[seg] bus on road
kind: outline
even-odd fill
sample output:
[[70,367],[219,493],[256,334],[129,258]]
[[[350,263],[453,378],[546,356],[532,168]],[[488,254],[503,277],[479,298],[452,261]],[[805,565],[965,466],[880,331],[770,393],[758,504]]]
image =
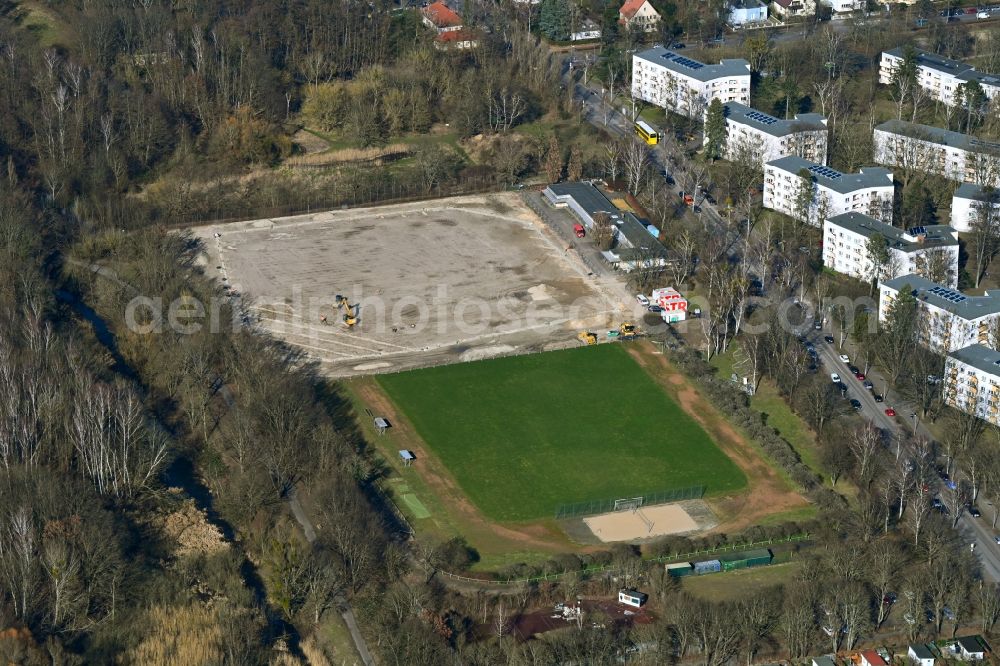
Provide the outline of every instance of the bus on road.
[[650,125],[642,120],[637,120],[635,123],[635,133],[649,145],[654,145],[658,143],[659,133]]

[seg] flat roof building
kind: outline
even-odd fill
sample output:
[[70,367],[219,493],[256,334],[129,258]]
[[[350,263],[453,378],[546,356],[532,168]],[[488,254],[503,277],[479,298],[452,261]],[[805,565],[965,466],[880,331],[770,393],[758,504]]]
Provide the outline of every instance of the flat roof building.
[[952,180],[974,183],[983,186],[1000,187],[1000,143],[985,141],[972,136],[936,127],[897,120],[891,120],[876,126],[873,136],[875,160],[881,164],[939,175]]
[[918,343],[936,352],[950,352],[975,344],[994,346],[998,342],[996,335],[1000,321],[1000,292],[987,292],[981,296],[968,296],[950,287],[930,280],[918,274],[908,274],[881,282],[879,286],[879,320],[885,322],[893,303],[905,288],[915,297],[919,310],[919,318],[916,332]]
[[779,119],[738,102],[723,103],[723,111],[726,121],[726,136],[723,154],[724,159],[733,160],[743,155],[750,156],[763,167],[765,163],[789,156],[796,156],[822,165],[826,163],[828,139],[827,119],[823,115],[814,113],[797,114],[793,119]]
[[[860,280],[888,280],[902,275],[917,274],[928,276],[935,274],[951,287],[957,284],[959,245],[957,233],[951,227],[940,225],[921,227],[905,231],[858,212],[847,212],[829,218],[824,222],[823,245],[823,263],[825,267]],[[868,249],[869,240],[876,235],[885,238],[889,256],[887,265],[879,267],[874,265]]]
[[[788,156],[765,163],[763,206],[796,218],[805,211],[810,225],[819,226],[830,216],[852,211],[861,212],[874,216],[891,219],[894,191],[893,172],[881,167],[864,167],[856,174],[843,173],[824,165],[795,156]],[[808,211],[797,210],[801,207],[800,195],[805,184],[800,173],[807,173],[813,190],[813,197]]]
[[975,344],[950,353],[945,362],[944,397],[945,403],[966,413],[975,415],[995,425],[1000,425],[1000,352],[981,344]]
[[601,213],[608,215],[614,230],[615,247],[602,253],[604,259],[617,270],[628,272],[641,268],[666,266],[669,262],[669,251],[634,214],[620,210],[595,186],[588,182],[553,183],[542,192],[553,206],[568,207],[588,231],[594,229],[596,216]]
[[694,118],[701,119],[708,104],[713,98],[725,102],[749,103],[750,87],[750,67],[748,61],[741,59],[725,59],[716,64],[703,63],[660,46],[655,47],[633,54],[632,94],[637,98],[678,114]]
[[[951,105],[959,104],[958,94],[962,85],[972,81],[979,82],[988,99],[993,99],[1000,90],[1000,76],[978,72],[972,66],[957,60],[953,60],[921,49],[913,48],[917,72],[917,83],[936,100]],[[883,84],[890,84],[895,72],[901,65],[909,47],[898,47],[882,53],[879,72],[879,81]]]
[[[1000,191],[992,187],[984,187],[971,183],[962,183],[956,190],[952,199],[950,225],[960,232],[964,233],[970,231],[977,220],[992,223],[1000,219]],[[984,220],[983,215],[988,216]]]

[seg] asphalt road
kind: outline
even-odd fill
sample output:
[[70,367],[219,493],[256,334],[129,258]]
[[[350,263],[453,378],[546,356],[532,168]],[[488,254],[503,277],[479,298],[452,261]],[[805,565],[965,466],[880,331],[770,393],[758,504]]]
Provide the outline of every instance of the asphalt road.
[[[891,391],[884,391],[885,403],[876,403],[872,392],[865,389],[860,381],[856,379],[839,357],[842,352],[851,356],[849,348],[842,351],[836,346],[836,334],[834,344],[826,343],[823,338],[827,331],[813,331],[807,338],[816,348],[822,367],[828,378],[830,373],[837,373],[848,388],[849,397],[859,400],[863,407],[858,415],[891,435],[893,447],[906,439],[907,433],[900,420],[907,420],[911,428],[915,426],[917,435],[932,441],[932,435],[914,415],[914,411]],[[983,579],[993,582],[1000,582],[1000,547],[995,540],[995,533],[991,526],[991,519],[985,515],[976,519],[964,511],[958,521],[957,529],[968,544],[975,543],[974,552],[980,562]],[[873,370],[867,376],[875,385],[877,391],[882,391],[888,384],[878,371]],[[897,417],[890,417],[885,414],[886,407],[893,407],[897,412]],[[957,480],[962,478],[961,470],[955,468],[951,476]],[[944,487],[939,481],[935,490],[939,493]],[[909,455],[909,451],[904,450],[902,455]]]

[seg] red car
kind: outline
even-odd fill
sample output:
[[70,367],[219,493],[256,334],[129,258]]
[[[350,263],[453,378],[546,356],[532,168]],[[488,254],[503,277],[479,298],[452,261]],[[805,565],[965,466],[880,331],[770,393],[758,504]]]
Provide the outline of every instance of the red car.
[[860,372],[856,373],[855,372],[855,377],[860,381],[864,381],[866,377],[864,373]]
[[896,413],[894,409],[890,407],[885,409],[885,414],[888,416],[892,417],[896,416]]

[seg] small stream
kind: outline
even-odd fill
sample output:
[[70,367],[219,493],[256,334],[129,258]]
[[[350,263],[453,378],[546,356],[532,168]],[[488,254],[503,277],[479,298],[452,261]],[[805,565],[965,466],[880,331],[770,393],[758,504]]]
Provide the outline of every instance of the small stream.
[[[182,489],[205,514],[208,521],[219,529],[225,539],[235,548],[239,548],[235,541],[235,529],[214,510],[214,499],[210,490],[201,479],[191,459],[183,455],[176,455],[160,476],[165,485]],[[96,338],[112,356],[113,362],[112,370],[120,376],[137,384],[141,389],[145,388],[138,375],[119,352],[114,334],[100,315],[74,294],[63,290],[55,290],[55,296],[59,301],[65,303],[92,326]],[[297,630],[280,615],[268,602],[265,586],[254,565],[244,553],[239,571],[245,585],[253,592],[255,599],[266,614],[271,639],[285,636],[293,653],[299,654],[299,638]]]

